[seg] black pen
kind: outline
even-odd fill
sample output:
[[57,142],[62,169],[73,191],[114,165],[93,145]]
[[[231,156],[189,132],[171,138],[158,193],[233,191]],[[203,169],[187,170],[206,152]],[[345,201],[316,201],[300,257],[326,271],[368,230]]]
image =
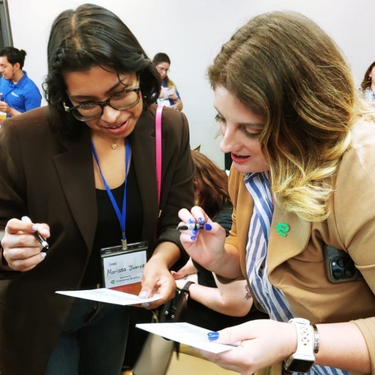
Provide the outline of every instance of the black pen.
[[204,228],[204,224],[193,223],[189,223],[187,224],[178,226],[177,229],[180,230],[197,230],[202,229]]
[[[42,251],[46,251],[49,250],[49,245],[45,238],[41,236],[38,232],[34,232],[34,236],[43,247]],[[23,221],[28,223],[32,223],[31,219],[27,216],[24,216],[20,219]]]

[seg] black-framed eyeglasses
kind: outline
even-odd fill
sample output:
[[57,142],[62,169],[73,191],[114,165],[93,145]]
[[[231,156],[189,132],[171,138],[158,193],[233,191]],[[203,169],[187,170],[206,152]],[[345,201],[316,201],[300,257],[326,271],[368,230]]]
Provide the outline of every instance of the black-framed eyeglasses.
[[78,120],[83,122],[93,120],[98,118],[102,116],[103,112],[105,106],[109,105],[113,109],[121,111],[132,108],[137,105],[140,101],[140,88],[138,84],[136,87],[126,88],[114,94],[106,100],[101,102],[91,102],[83,103],[73,107],[68,107],[64,101],[63,105],[66,112],[71,113]]

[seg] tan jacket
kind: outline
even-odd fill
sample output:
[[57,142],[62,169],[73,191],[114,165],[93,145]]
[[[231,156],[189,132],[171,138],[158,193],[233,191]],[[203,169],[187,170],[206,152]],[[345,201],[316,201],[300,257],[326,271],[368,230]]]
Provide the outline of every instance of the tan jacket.
[[[372,373],[375,374],[375,223],[375,124],[360,122],[354,126],[352,133],[352,143],[343,158],[336,175],[333,179],[334,193],[330,200],[330,215],[328,219],[319,223],[304,222],[295,215],[287,213],[275,206],[270,232],[267,260],[270,280],[272,284],[283,291],[296,316],[308,319],[313,323],[343,322],[354,320],[364,336],[370,352],[372,364]],[[242,273],[246,278],[245,255],[248,231],[253,208],[253,201],[243,181],[245,176],[232,168],[230,176],[229,188],[234,207],[234,218],[231,234],[226,240],[240,250]],[[323,243],[347,251],[364,277],[365,281],[354,281],[335,284],[328,281],[322,249]],[[274,226],[279,223],[287,223],[290,229],[285,238],[278,234]]]

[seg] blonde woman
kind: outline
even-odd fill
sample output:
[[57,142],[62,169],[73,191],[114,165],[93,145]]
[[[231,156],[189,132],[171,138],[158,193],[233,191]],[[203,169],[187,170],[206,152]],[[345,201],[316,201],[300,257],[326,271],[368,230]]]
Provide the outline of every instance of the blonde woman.
[[228,189],[234,206],[232,230],[226,239],[224,229],[212,221],[200,207],[180,211],[179,216],[183,222],[193,221],[207,224],[198,232],[182,231],[181,241],[192,258],[218,275],[223,282],[244,278],[249,282],[254,303],[270,315],[271,320],[257,320],[209,334],[209,339],[219,343],[240,343],[238,347],[217,355],[205,353],[207,357],[224,368],[247,375],[272,366],[275,373],[287,372],[317,374],[375,373],[375,195],[375,133],[374,114],[364,110],[365,103],[359,99],[350,70],[332,39],[313,21],[298,13],[274,12],[255,17],[237,31],[223,47],[207,72],[214,92],[217,117],[222,135],[221,151],[230,152],[233,161]]

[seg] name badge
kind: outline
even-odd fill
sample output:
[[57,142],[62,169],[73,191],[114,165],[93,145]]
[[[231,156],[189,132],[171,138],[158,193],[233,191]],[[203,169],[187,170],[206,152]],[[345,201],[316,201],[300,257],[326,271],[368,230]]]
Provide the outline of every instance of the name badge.
[[141,281],[144,267],[147,261],[147,255],[148,245],[147,241],[130,244],[124,250],[122,246],[109,247],[101,249],[102,271],[103,275],[104,287],[109,289],[113,289],[124,292],[138,295],[141,289]]

